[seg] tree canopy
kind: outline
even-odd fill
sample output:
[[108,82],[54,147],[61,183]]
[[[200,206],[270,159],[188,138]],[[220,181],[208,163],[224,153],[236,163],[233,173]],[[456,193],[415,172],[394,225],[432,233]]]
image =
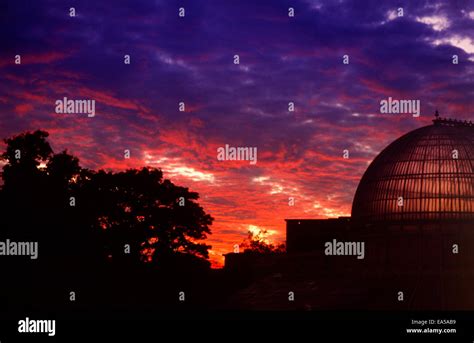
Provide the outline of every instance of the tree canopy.
[[282,243],[275,245],[268,240],[268,231],[261,228],[258,232],[252,231],[248,231],[248,235],[246,239],[242,242],[241,247],[243,247],[245,252],[262,253],[260,254],[276,253],[285,252],[285,245],[286,244]]
[[198,203],[199,195],[164,178],[161,169],[146,167],[121,171],[90,170],[80,166],[79,159],[64,151],[55,154],[47,140],[48,132],[38,130],[34,132],[27,132],[5,140],[6,148],[0,159],[3,163],[2,184],[0,191],[0,202],[3,222],[0,231],[0,237],[39,240],[42,253],[52,259],[60,257],[70,263],[77,263],[105,261],[118,261],[164,263],[179,255],[184,255],[199,259],[208,259],[209,246],[202,242],[209,234],[213,219]]

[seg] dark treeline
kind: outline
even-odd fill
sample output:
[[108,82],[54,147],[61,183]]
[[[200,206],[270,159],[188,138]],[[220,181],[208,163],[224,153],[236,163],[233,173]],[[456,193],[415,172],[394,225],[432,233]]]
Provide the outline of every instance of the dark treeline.
[[0,191],[0,241],[38,242],[38,259],[32,259],[27,256],[0,256],[1,279],[0,296],[3,314],[13,311],[72,310],[79,308],[94,310],[114,307],[126,310],[152,309],[156,306],[182,306],[205,302],[207,307],[222,303],[223,289],[227,292],[238,285],[238,281],[222,276],[222,272],[211,270],[208,255],[209,246],[202,242],[209,235],[213,219],[198,203],[198,194],[164,179],[161,170],[153,168],[132,169],[120,172],[95,171],[81,167],[78,159],[66,151],[55,153],[47,140],[48,132],[36,131],[21,134],[5,140],[6,148],[1,157],[3,163],[2,184]]

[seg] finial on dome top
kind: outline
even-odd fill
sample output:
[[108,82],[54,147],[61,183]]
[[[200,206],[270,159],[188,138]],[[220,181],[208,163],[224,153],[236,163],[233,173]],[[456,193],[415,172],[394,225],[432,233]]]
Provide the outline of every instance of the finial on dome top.
[[435,119],[433,121],[434,125],[440,125],[443,120],[440,117],[440,115],[438,109],[436,109],[435,112]]

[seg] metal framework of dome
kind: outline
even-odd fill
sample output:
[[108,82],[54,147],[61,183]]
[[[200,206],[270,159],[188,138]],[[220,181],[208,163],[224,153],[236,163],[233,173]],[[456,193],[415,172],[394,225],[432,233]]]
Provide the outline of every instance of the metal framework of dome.
[[369,222],[399,222],[445,220],[474,220],[474,126],[472,122],[440,118],[437,111],[432,125],[414,130],[397,139],[383,150],[372,162],[361,179],[354,198],[352,209],[352,218],[357,221]]

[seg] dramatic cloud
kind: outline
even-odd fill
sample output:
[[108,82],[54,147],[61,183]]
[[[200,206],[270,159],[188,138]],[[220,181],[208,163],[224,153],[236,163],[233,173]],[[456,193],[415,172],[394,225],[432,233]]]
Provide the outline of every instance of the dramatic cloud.
[[[0,75],[0,137],[7,137],[23,131],[41,128],[49,131],[52,144],[57,151],[67,148],[87,167],[117,170],[148,165],[162,168],[166,177],[199,193],[201,205],[216,218],[209,241],[213,246],[211,257],[216,265],[223,262],[222,256],[245,238],[248,230],[267,229],[275,241],[284,240],[285,218],[319,218],[350,215],[352,198],[359,180],[369,163],[383,147],[407,131],[429,124],[436,107],[444,115],[471,120],[474,101],[474,7],[470,2],[434,1],[411,1],[403,5],[393,1],[366,0],[362,1],[252,0],[80,2],[8,0],[0,15]],[[96,101],[96,117],[55,113],[55,101],[66,97],[72,99],[92,99]],[[421,100],[421,116],[416,118],[408,114],[380,114],[380,101],[388,98]],[[217,149],[227,144],[237,147],[257,147],[259,161],[253,166],[247,161],[217,161]],[[125,149],[131,150],[131,159],[123,159]],[[185,17],[178,16],[180,6],[185,9]],[[75,8],[76,16],[70,17],[70,6]],[[348,150],[350,158],[343,158],[343,150]],[[290,6],[294,9],[294,17],[288,16]],[[294,206],[289,206],[289,197],[295,198]],[[289,110],[289,102],[294,103],[294,111]],[[15,64],[18,54],[22,64]],[[124,64],[127,54],[131,64]],[[237,54],[240,64],[234,64]],[[349,64],[343,63],[346,54]]]

